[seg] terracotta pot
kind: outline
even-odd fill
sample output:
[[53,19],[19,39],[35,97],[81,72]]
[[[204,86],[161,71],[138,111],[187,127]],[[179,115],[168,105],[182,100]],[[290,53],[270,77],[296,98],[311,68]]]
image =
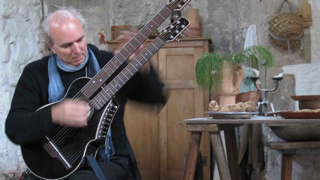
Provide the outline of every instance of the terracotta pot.
[[245,70],[244,66],[241,66],[241,69],[236,68],[232,68],[230,63],[224,60],[223,65],[223,70],[222,75],[221,88],[219,92],[218,91],[220,105],[231,104],[235,104],[236,102],[236,96],[239,94],[240,90],[241,83],[245,75]]
[[[257,104],[260,98],[261,92],[258,90],[254,91],[252,91],[238,94],[236,97],[236,103],[240,102],[244,102],[251,101]],[[260,87],[259,83],[257,86]]]
[[199,15],[199,10],[197,9],[188,9],[187,12],[187,19],[189,20],[190,24],[189,28],[187,28],[191,31],[186,32],[186,37],[201,37],[201,31]]

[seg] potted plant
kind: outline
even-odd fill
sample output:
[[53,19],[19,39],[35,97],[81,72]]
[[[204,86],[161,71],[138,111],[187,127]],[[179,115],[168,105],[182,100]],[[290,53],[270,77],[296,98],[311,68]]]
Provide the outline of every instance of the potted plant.
[[219,95],[219,100],[221,105],[226,104],[234,104],[236,95],[238,95],[240,91],[240,86],[245,74],[245,70],[244,65],[249,64],[253,67],[260,65],[266,68],[274,65],[274,58],[271,52],[267,49],[263,47],[259,46],[252,46],[239,53],[233,53],[226,57],[220,56],[214,53],[209,53],[203,54],[197,62],[195,70],[196,74],[196,80],[198,85],[202,88]]

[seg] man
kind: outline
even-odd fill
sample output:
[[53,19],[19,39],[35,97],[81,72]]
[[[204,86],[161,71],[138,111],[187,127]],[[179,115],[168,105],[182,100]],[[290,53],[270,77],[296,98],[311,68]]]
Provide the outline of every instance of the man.
[[[76,79],[80,77],[92,77],[113,57],[113,53],[99,50],[94,45],[87,45],[86,36],[86,23],[82,16],[74,10],[64,8],[56,11],[49,16],[42,24],[42,29],[46,46],[53,54],[42,58],[27,65],[24,70],[18,82],[12,101],[11,108],[6,121],[6,133],[10,140],[19,145],[27,145],[42,140],[44,136],[54,132],[58,125],[77,127],[85,127],[87,124],[88,108],[88,103],[84,101],[70,101],[70,99],[66,99],[38,110],[42,106],[61,100],[64,96],[70,84]],[[161,85],[158,78],[148,62],[129,81],[125,86],[116,93],[115,97],[120,106],[115,116],[111,126],[111,133],[108,137],[113,139],[108,141],[106,148],[100,148],[97,159],[100,167],[104,175],[107,179],[134,179],[134,175],[138,172],[133,172],[132,163],[131,148],[126,135],[123,119],[125,102],[129,99],[135,100],[147,103],[158,103],[165,104],[166,98],[162,92]],[[68,179],[97,179],[91,168],[87,171],[88,167],[84,167],[67,178]],[[123,44],[134,36],[134,32],[125,32],[120,35],[118,40]],[[140,47],[128,60],[132,60],[141,50]]]

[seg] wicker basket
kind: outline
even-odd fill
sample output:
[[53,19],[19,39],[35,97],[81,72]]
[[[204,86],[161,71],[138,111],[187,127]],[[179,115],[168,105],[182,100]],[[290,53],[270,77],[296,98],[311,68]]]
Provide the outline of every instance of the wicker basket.
[[[302,40],[301,37],[303,36],[304,32],[304,23],[301,17],[295,13],[282,13],[283,14],[278,14],[273,18],[269,21],[269,36],[272,41],[277,45],[287,50],[290,50],[296,48],[300,46],[301,47]],[[280,8],[279,7],[278,13],[279,13],[282,7],[283,3],[282,4]],[[290,9],[294,12],[294,10],[290,7]],[[290,5],[289,2],[287,3]],[[283,1],[286,2],[288,1]]]

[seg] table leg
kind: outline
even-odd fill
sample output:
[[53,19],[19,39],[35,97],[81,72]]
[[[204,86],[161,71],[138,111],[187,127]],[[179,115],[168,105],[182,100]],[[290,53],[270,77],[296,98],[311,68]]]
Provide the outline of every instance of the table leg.
[[184,180],[194,180],[194,178],[196,167],[198,155],[200,144],[202,132],[191,132],[190,143],[189,142],[188,154],[185,171],[184,176]]
[[236,140],[235,129],[233,128],[224,131],[225,135],[226,148],[228,160],[228,164],[230,171],[230,175],[231,173],[232,180],[241,180],[241,173],[240,169],[238,165],[238,155],[237,151]]
[[231,180],[231,177],[225,153],[222,142],[220,134],[220,132],[210,132],[210,136],[213,150],[217,163],[218,168],[221,180]]
[[284,154],[283,152],[282,157],[282,163],[281,176],[281,180],[291,180],[292,178],[292,158],[293,154]]

